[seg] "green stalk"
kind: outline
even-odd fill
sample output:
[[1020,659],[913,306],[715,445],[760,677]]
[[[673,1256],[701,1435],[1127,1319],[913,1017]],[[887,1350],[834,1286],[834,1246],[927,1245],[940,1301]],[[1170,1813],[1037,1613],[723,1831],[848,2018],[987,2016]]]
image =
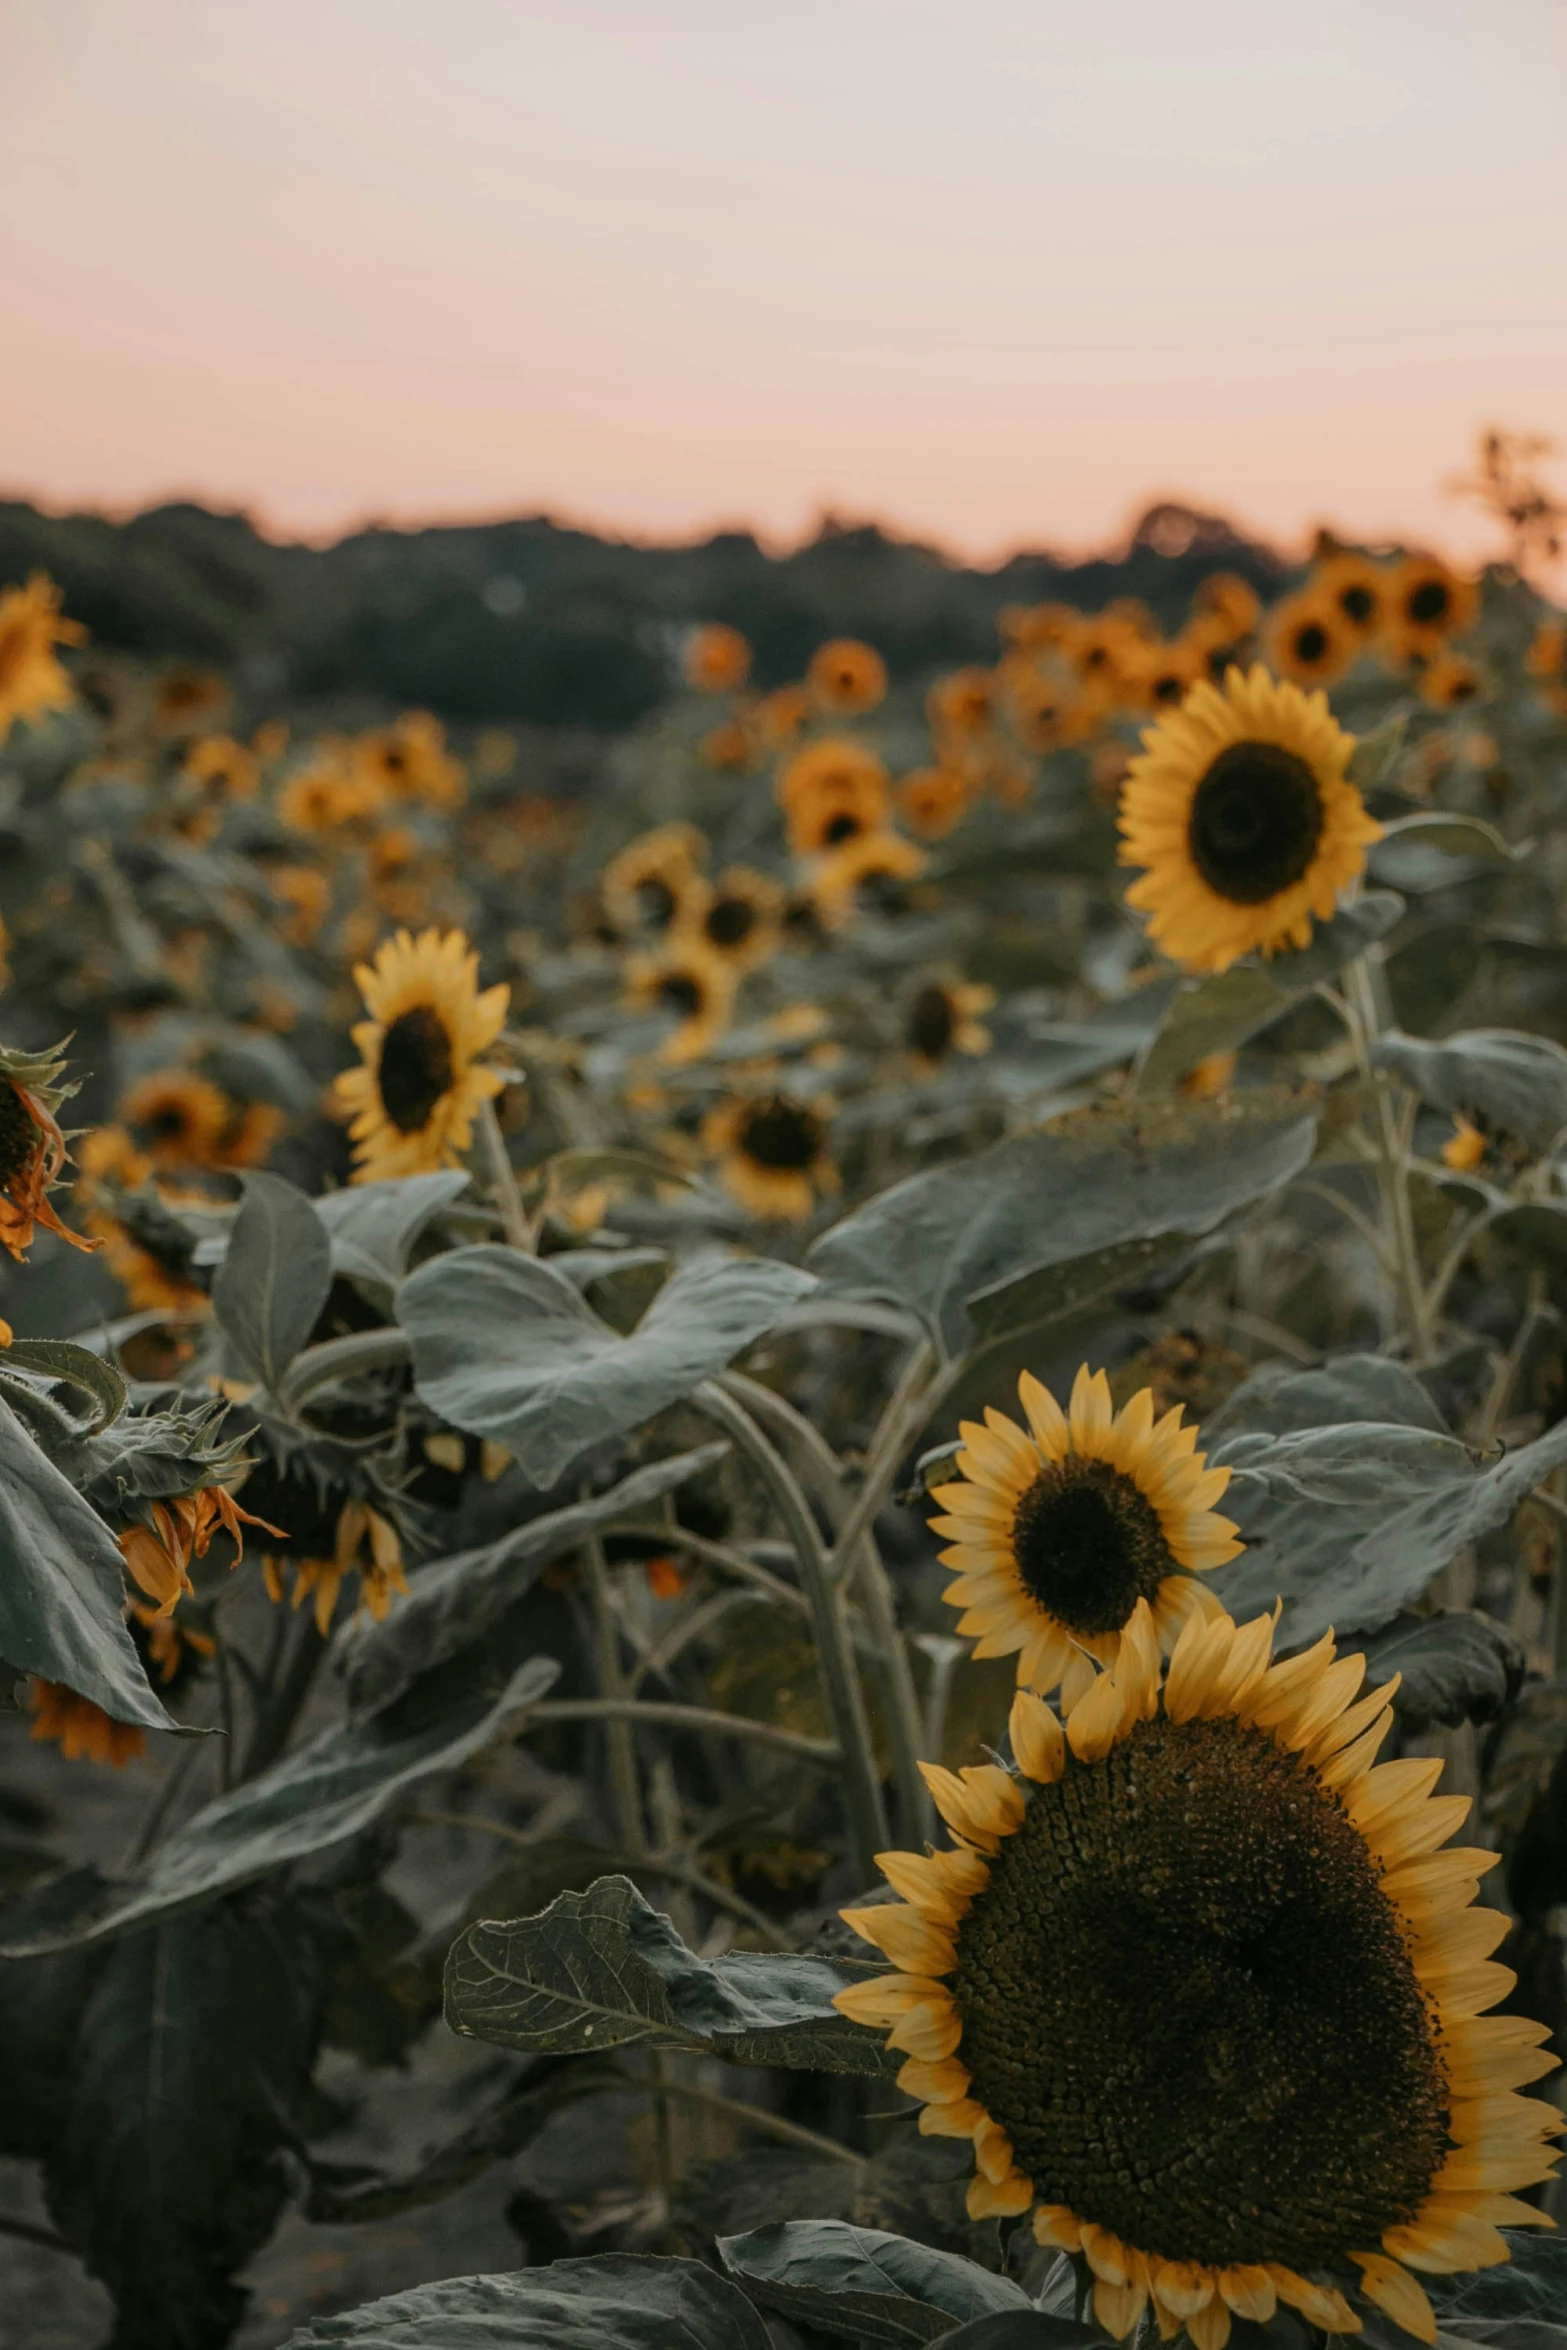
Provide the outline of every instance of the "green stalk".
[[1378,1171],[1384,1223],[1402,1309],[1410,1358],[1416,1364],[1428,1360],[1433,1350],[1426,1292],[1415,1235],[1408,1180],[1408,1149],[1385,1077],[1371,1065],[1371,1047],[1385,1026],[1377,983],[1370,966],[1372,949],[1349,965],[1345,975],[1347,1007],[1352,1016],[1350,1031],[1362,1077],[1372,1086],[1376,1102]]
[[[620,1665],[618,1626],[610,1593],[609,1575],[602,1540],[594,1533],[584,1542],[583,1553],[593,1617],[596,1673],[602,1698],[623,1701],[627,1693]],[[642,1854],[646,1844],[632,1722],[622,1713],[606,1716],[606,1736],[620,1843],[631,1853]]]

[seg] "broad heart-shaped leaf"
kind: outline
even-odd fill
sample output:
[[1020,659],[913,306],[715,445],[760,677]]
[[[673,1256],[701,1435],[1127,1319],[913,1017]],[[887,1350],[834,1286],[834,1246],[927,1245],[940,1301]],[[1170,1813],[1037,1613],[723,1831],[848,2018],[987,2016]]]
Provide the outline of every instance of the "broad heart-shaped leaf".
[[116,2296],[118,2350],[205,2350],[230,2338],[249,2297],[233,2277],[271,2233],[292,2186],[286,2152],[301,2132],[325,1989],[317,1944],[297,1906],[261,1897],[226,1903],[125,1939],[100,1963],[56,2090],[61,2120],[45,2169],[50,2210],[66,2239]]
[[1406,1729],[1418,1730],[1435,1721],[1452,1727],[1465,1720],[1491,1721],[1516,1694],[1525,1676],[1525,1655],[1518,1641],[1505,1625],[1477,1611],[1438,1611],[1428,1615],[1401,1614],[1361,1644],[1368,1659],[1367,1686],[1401,1675],[1395,1707]]
[[1149,1093],[1170,1086],[1205,1057],[1234,1049],[1260,1032],[1393,928],[1403,912],[1403,900],[1390,891],[1373,891],[1341,911],[1317,931],[1307,948],[1262,962],[1238,964],[1213,977],[1181,983],[1137,1073],[1138,1089]]
[[1353,1353],[1333,1358],[1317,1368],[1299,1370],[1277,1365],[1264,1366],[1237,1388],[1204,1430],[1208,1440],[1247,1434],[1279,1435],[1356,1421],[1381,1421],[1447,1434],[1447,1426],[1424,1385],[1404,1365],[1388,1357],[1367,1353]]
[[124,1574],[122,1557],[104,1521],[47,1458],[6,1403],[0,1399],[0,1654],[12,1668],[70,1687],[116,1719],[170,1732],[176,1727],[153,1692],[123,1620]]
[[336,2316],[317,2318],[289,2337],[286,2350],[489,2350],[769,2350],[769,2335],[757,2312],[738,2288],[696,2260],[618,2254],[560,2261],[501,2275],[454,2278],[420,2286]]
[[213,1304],[219,1320],[250,1372],[271,1389],[309,1338],[331,1284],[331,1247],[327,1232],[311,1201],[296,1187],[278,1176],[257,1172],[243,1176],[244,1198],[230,1237],[227,1252],[213,1279]]
[[949,1359],[965,1352],[976,1337],[1046,1321],[1133,1277],[1152,1260],[1215,1230],[1230,1214],[1286,1184],[1308,1161],[1315,1133],[1316,1109],[1298,1096],[1258,1091],[1225,1103],[1154,1099],[1077,1111],[958,1163],[909,1178],[877,1196],[823,1235],[810,1252],[808,1263],[834,1294],[901,1305],[917,1313]]
[[714,1375],[777,1323],[815,1284],[813,1276],[769,1259],[707,1254],[674,1273],[631,1334],[621,1337],[593,1313],[571,1282],[541,1261],[504,1247],[485,1245],[451,1252],[416,1270],[398,1292],[398,1315],[413,1345],[416,1386],[425,1403],[453,1426],[503,1443],[532,1482],[546,1489],[595,1445],[637,1427]]
[[735,1952],[711,1962],[697,1957],[627,1879],[615,1875],[597,1880],[586,1892],[564,1892],[539,1915],[510,1922],[479,1921],[462,1933],[447,1955],[445,2013],[451,2029],[463,2035],[538,2054],[580,2053],[633,2044],[719,2055],[736,2062],[889,2076],[897,2066],[874,2033],[841,2017],[830,2003],[837,1991],[880,1970],[875,1967],[805,1955]]
[[867,2345],[924,2344],[950,2334],[955,2323],[1001,2312],[1029,2309],[1028,2297],[1017,2284],[964,2258],[897,2235],[833,2220],[803,2220],[781,2223],[717,2241],[724,2264],[759,2304],[816,2329]]
[[428,1223],[466,1189],[470,1179],[463,1169],[444,1169],[408,1177],[381,1180],[325,1194],[312,1203],[330,1238],[332,1271],[355,1280],[386,1300],[404,1274],[409,1250]]
[[331,1726],[260,1775],[204,1807],[170,1835],[135,1875],[115,1882],[89,1878],[74,1903],[44,1893],[8,1912],[0,1926],[0,1956],[22,1956],[106,1940],[201,1906],[223,1894],[327,1848],[370,1827],[400,1795],[436,1773],[456,1768],[508,1734],[559,1675],[554,1659],[536,1658],[519,1668],[500,1697],[410,1736],[392,1740],[378,1735],[372,1722]]
[[1395,1070],[1429,1103],[1454,1115],[1479,1113],[1493,1126],[1542,1148],[1567,1126],[1567,1049],[1547,1037],[1498,1029],[1466,1031],[1433,1043],[1390,1032],[1377,1040],[1373,1055],[1379,1065]]
[[729,1447],[721,1441],[648,1465],[596,1495],[529,1521],[491,1544],[453,1555],[421,1569],[408,1595],[379,1624],[365,1618],[339,1637],[338,1646],[352,1710],[364,1714],[387,1707],[424,1673],[478,1641],[531,1586],[540,1571],[596,1528],[657,1500],[720,1459]]
[[1250,1618],[1283,1598],[1282,1646],[1299,1646],[1333,1626],[1340,1634],[1374,1630],[1407,1606],[1464,1545],[1503,1521],[1552,1469],[1567,1461],[1567,1421],[1493,1463],[1451,1438],[1422,1428],[1379,1423],[1300,1429],[1281,1436],[1245,1434],[1220,1442],[1210,1459],[1235,1471],[1220,1506],[1239,1526],[1249,1548],[1207,1581],[1236,1619]]

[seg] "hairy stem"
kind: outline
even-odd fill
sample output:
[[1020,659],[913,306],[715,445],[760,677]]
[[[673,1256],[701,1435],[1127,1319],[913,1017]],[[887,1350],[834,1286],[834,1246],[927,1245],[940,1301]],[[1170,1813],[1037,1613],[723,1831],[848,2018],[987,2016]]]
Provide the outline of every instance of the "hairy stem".
[[492,1099],[480,1103],[474,1125],[476,1153],[483,1163],[485,1184],[509,1244],[526,1254],[535,1253],[535,1235],[521,1200],[516,1178]]

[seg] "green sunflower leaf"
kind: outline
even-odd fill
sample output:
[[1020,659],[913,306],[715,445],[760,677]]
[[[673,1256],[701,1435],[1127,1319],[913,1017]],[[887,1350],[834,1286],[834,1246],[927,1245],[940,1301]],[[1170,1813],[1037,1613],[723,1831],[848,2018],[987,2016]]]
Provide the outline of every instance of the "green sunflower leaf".
[[1202,1059],[1237,1048],[1261,1032],[1395,926],[1404,911],[1402,898],[1386,890],[1371,892],[1319,927],[1307,948],[1265,961],[1239,963],[1215,977],[1181,982],[1137,1071],[1137,1090],[1151,1093],[1172,1086]]
[[348,1186],[315,1199],[311,1204],[330,1235],[332,1272],[354,1279],[386,1301],[405,1272],[409,1250],[429,1223],[467,1188],[470,1178],[462,1169],[443,1169],[423,1174]]
[[956,2254],[875,2229],[824,2219],[789,2221],[718,2239],[719,2256],[757,2302],[805,2325],[867,2345],[925,2344],[950,2335],[954,2324],[1003,2312],[1030,2310],[1030,2302],[1019,2285]]
[[1355,1421],[1380,1421],[1447,1434],[1448,1428],[1424,1384],[1401,1363],[1382,1355],[1352,1352],[1305,1371],[1271,1364],[1253,1373],[1204,1427],[1208,1440],[1251,1434],[1280,1435]]
[[336,2316],[317,2318],[290,2336],[283,2350],[431,2350],[769,2350],[769,2335],[755,2309],[738,2288],[697,2261],[681,2258],[617,2254],[570,2260],[499,2275],[454,2278],[420,2286]]
[[1377,1039],[1372,1055],[1378,1065],[1398,1073],[1426,1102],[1449,1113],[1479,1114],[1495,1127],[1543,1149],[1567,1127],[1567,1048],[1546,1037],[1498,1029],[1466,1031],[1434,1043],[1391,1032]]
[[292,1360],[307,1343],[331,1286],[331,1245],[326,1228],[311,1201],[291,1183],[271,1174],[252,1172],[242,1178],[244,1196],[223,1261],[214,1275],[212,1293],[216,1316],[250,1372],[273,1391]]
[[836,1295],[898,1304],[918,1314],[949,1360],[982,1340],[1051,1321],[1136,1277],[1290,1181],[1310,1159],[1316,1126],[1316,1106],[1297,1094],[1257,1091],[1225,1103],[1164,1100],[1122,1102],[1073,1113],[955,1164],[912,1177],[880,1194],[821,1236],[807,1262]]
[[633,2045],[718,2055],[736,2063],[796,2067],[888,2077],[899,2065],[875,2033],[840,2016],[830,2002],[845,1985],[884,1971],[875,1966],[808,1955],[735,1952],[709,1962],[689,1951],[672,1926],[624,1877],[609,1875],[582,1892],[564,1892],[539,1915],[509,1922],[478,1921],[460,1936],[447,1955],[445,2000],[447,2022],[456,2033],[532,2053],[557,2055]]
[[25,1956],[118,1937],[132,1930],[200,1907],[223,1894],[333,1846],[371,1827],[401,1795],[438,1772],[455,1769],[508,1734],[552,1684],[560,1669],[553,1659],[535,1658],[520,1668],[494,1702],[473,1704],[436,1724],[400,1738],[383,1735],[373,1723],[339,1724],[325,1730],[269,1769],[203,1808],[168,1836],[137,1873],[111,1882],[87,1872],[9,1911],[0,1934],[0,1957]]
[[1479,1612],[1456,1610],[1423,1615],[1402,1613],[1361,1644],[1368,1660],[1367,1687],[1401,1675],[1395,1707],[1406,1729],[1418,1730],[1436,1721],[1452,1727],[1466,1720],[1491,1721],[1515,1698],[1525,1676],[1525,1655],[1519,1642],[1506,1626]]
[[572,1282],[544,1261],[501,1246],[483,1245],[449,1253],[415,1271],[398,1292],[398,1315],[413,1345],[416,1384],[423,1401],[453,1426],[503,1443],[535,1486],[547,1489],[595,1445],[633,1430],[716,1374],[784,1318],[792,1305],[815,1286],[814,1276],[773,1260],[709,1255],[683,1267],[664,1285],[634,1331],[623,1337],[594,1314]]

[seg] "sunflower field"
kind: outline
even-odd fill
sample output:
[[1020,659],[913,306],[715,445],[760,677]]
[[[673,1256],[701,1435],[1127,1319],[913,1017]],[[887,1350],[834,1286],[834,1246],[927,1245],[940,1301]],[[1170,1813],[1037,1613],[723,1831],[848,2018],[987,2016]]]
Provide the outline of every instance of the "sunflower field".
[[1213,570],[1173,629],[1139,604],[1009,606],[994,660],[909,678],[847,636],[765,687],[722,614],[670,641],[668,692],[577,799],[538,790],[511,737],[414,713],[356,732],[300,731],[215,674],[101,657],[43,574],[0,595],[0,2207],[5,2336],[37,2350],[326,2350],[797,2350],[1442,2343],[1567,2350],[1567,2258],[1553,2233],[1567,2015],[1567,625],[1524,576],[1326,542],[1280,600]]

